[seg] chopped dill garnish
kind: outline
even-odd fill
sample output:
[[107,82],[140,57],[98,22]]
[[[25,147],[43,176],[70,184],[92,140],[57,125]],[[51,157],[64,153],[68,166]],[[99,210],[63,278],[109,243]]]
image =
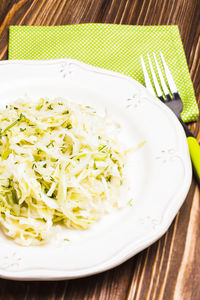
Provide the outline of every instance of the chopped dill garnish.
[[18,199],[16,190],[14,188],[11,190],[13,201],[15,204],[18,204],[19,199],[18,201]]
[[43,151],[41,149],[38,149],[37,153],[38,155]]
[[55,182],[55,179],[51,176],[50,175],[50,180],[53,182]]
[[107,175],[109,176],[105,176],[107,177],[105,178],[107,182],[111,182],[112,178],[112,175]]
[[69,114],[69,110],[67,110],[63,112],[62,115]]
[[12,181],[14,181],[10,178],[8,178],[9,183],[8,184],[7,188],[11,188],[12,186]]
[[47,107],[49,110],[53,110],[53,108],[51,104]]
[[52,141],[45,147],[49,148],[50,146],[54,147],[53,141]]
[[65,169],[66,170],[71,163],[70,161],[66,166]]
[[0,133],[0,138],[2,135],[3,134],[14,126],[20,121],[21,121],[21,119],[25,116],[21,113],[18,119],[16,120],[8,126]]
[[107,147],[107,145],[103,145],[99,146],[98,150],[101,151]]
[[72,128],[72,124],[70,123],[69,122],[65,128],[70,129]]

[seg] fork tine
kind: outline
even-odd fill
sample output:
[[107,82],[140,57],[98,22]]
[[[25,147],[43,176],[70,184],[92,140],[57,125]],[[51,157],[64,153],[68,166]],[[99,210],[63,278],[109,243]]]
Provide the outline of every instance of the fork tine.
[[147,54],[148,59],[151,72],[153,79],[153,80],[157,94],[157,96],[160,97],[158,98],[163,97],[162,94],[162,92],[159,85],[155,72],[153,68],[153,67],[149,54]]
[[156,96],[154,89],[152,85],[147,71],[145,65],[142,55],[141,57],[141,61],[144,77],[145,81],[145,85],[148,90],[154,95]]
[[[158,61],[156,57],[155,53],[153,53],[154,59],[156,66],[159,76],[161,84],[162,87],[165,95],[170,95],[170,93],[165,82],[165,80],[163,76],[162,72],[158,63]],[[168,98],[170,97],[165,97]]]
[[163,55],[161,51],[160,50],[160,55],[164,69],[166,76],[170,89],[172,93],[172,94],[176,94],[178,91],[175,83],[172,76],[170,71],[167,65]]

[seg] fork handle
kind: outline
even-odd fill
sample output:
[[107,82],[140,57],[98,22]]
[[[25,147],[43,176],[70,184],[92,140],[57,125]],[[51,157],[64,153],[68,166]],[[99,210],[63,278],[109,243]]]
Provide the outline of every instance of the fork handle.
[[192,136],[188,136],[187,139],[190,155],[192,162],[195,174],[199,184],[200,184],[200,146],[196,138]]
[[197,140],[191,132],[187,126],[182,120],[180,117],[179,120],[183,127],[185,131],[185,133],[187,137],[188,146],[191,159],[195,176],[197,180],[199,185],[200,185],[200,146]]

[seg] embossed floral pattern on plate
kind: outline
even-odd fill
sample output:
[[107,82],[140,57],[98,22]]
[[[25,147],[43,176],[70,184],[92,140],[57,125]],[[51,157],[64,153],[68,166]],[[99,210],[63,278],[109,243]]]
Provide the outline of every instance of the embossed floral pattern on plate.
[[[132,206],[118,212],[104,217],[87,231],[67,231],[67,236],[71,235],[71,242],[61,247],[52,243],[39,247],[17,247],[5,238],[1,240],[0,276],[4,278],[32,280],[61,279],[77,278],[94,274],[107,270],[123,262],[145,248],[165,233],[182,204],[186,196],[191,182],[192,171],[186,140],[181,127],[176,118],[165,105],[154,99],[143,86],[131,78],[121,74],[98,68],[74,60],[62,59],[61,60],[39,61],[0,61],[0,83],[2,87],[0,90],[1,104],[28,94],[30,101],[40,97],[64,97],[84,104],[93,106],[97,110],[102,112],[106,110],[122,125],[122,140],[135,149],[131,155],[127,176],[130,180],[133,196]],[[137,149],[137,145],[145,141],[144,145]],[[5,250],[9,248],[9,253]]]

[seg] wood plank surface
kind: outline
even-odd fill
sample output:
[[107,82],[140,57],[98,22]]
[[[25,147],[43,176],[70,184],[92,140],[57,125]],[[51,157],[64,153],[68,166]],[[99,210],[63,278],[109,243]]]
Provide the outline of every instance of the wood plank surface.
[[[191,300],[200,300],[200,202],[199,189],[194,179],[193,180],[189,192],[183,205],[166,234],[157,242],[128,261],[113,269],[97,275],[75,280],[51,282],[22,282],[0,279],[0,300],[32,300],[36,299],[47,300],[116,300],[131,299]],[[0,59],[7,59],[8,39],[8,25],[59,25],[91,22],[140,25],[148,25],[177,24],[179,27],[188,64],[198,103],[200,103],[200,0],[195,0],[73,0],[0,0]],[[189,125],[200,142],[200,121]]]

